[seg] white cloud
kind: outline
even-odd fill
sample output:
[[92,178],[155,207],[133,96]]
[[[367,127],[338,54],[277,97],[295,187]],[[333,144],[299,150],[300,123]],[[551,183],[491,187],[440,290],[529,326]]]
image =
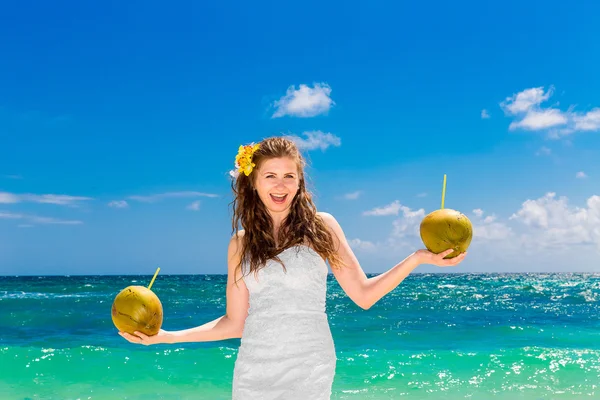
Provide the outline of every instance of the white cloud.
[[158,194],[143,196],[140,195],[128,196],[128,199],[134,200],[142,202],[151,203],[157,202],[167,198],[177,198],[200,197],[208,197],[213,198],[219,196],[215,194],[206,193],[191,191],[183,191],[181,192],[169,192]]
[[116,200],[108,203],[108,206],[114,208],[126,208],[128,207],[128,203],[126,201],[122,200],[116,201]]
[[43,224],[55,224],[76,225],[83,224],[83,222],[79,220],[66,220],[49,217],[41,217],[29,215],[25,218],[31,221],[31,222]]
[[396,200],[388,205],[382,207],[378,207],[368,211],[363,212],[363,215],[368,216],[378,216],[397,215],[402,207],[403,207],[398,200]]
[[417,194],[417,197],[422,198],[422,197],[426,197],[427,195],[428,194],[424,192],[422,193]]
[[497,217],[494,215],[489,215],[491,216],[486,216],[483,221],[485,223],[493,223],[496,219]]
[[286,136],[296,144],[300,150],[311,150],[320,149],[324,151],[330,146],[334,146],[339,147],[341,144],[341,139],[335,135],[331,133],[325,133],[319,130],[317,131],[307,131],[302,134],[307,138],[302,138],[297,136],[291,135]]
[[553,210],[548,208],[556,208],[565,209],[566,198],[562,197],[559,201],[554,201],[555,193],[547,193],[544,197],[537,200],[531,200],[529,199],[522,203],[521,209],[511,216],[510,219],[517,219],[526,224],[524,225],[542,228],[548,228],[548,221],[549,215]]
[[501,103],[501,107],[513,115],[525,113],[538,106],[543,102],[549,99],[553,92],[554,88],[552,86],[545,94],[542,86],[536,88],[530,88],[506,98],[504,102]]
[[576,173],[576,178],[581,179],[586,178],[587,176],[584,171],[580,171]]
[[23,201],[28,201],[32,202],[62,205],[72,206],[81,201],[92,200],[92,198],[79,196],[59,195],[49,194],[41,195],[29,194],[25,194],[20,196]]
[[359,198],[359,197],[362,193],[362,191],[356,191],[354,192],[353,192],[345,194],[344,195],[343,197],[348,200],[355,200]]
[[549,128],[560,125],[564,125],[568,122],[567,115],[556,109],[548,109],[544,110],[538,111],[531,110],[519,121],[512,122],[509,126],[510,131],[520,128],[530,130],[539,130]]
[[0,204],[4,203],[5,204],[16,203],[20,202],[19,196],[16,195],[11,193],[4,192],[0,192]]
[[4,175],[5,178],[10,179],[22,179],[24,178],[20,175],[16,174],[11,174],[13,175]]
[[536,153],[536,155],[550,155],[551,153],[551,149],[547,148],[549,147],[542,146]]
[[40,195],[27,193],[25,194],[17,194],[5,192],[0,192],[0,203],[13,203],[26,202],[41,203],[61,205],[72,206],[77,206],[77,203],[82,201],[93,200],[92,198],[88,197],[64,195],[48,194]]
[[399,256],[407,250],[413,250],[423,247],[420,237],[419,230],[420,224],[425,215],[424,209],[413,210],[408,207],[401,205],[398,200],[390,204],[390,205],[362,213],[365,215],[398,215],[400,216],[392,221],[392,230],[387,238],[382,242],[374,242],[367,240],[356,238],[349,240],[349,244],[355,249],[367,252],[377,252],[380,254],[385,254]]
[[558,248],[575,244],[596,244],[600,250],[600,196],[594,195],[587,199],[586,207],[571,207],[568,203],[568,199],[564,196],[557,198],[555,193],[549,192],[544,196],[535,200],[528,200],[523,203],[521,208],[509,218],[523,224],[528,230],[524,236],[525,245],[541,248]]
[[509,125],[510,130],[522,129],[533,131],[539,131],[544,130],[548,131],[548,137],[552,139],[557,139],[574,133],[578,131],[596,131],[600,130],[600,108],[595,108],[587,112],[575,112],[572,107],[565,111],[551,107],[544,107],[541,105],[553,95],[554,89],[552,86],[545,93],[543,87],[530,88],[506,98],[500,105],[507,115],[516,118]]
[[300,117],[311,117],[328,112],[334,103],[330,96],[331,92],[331,88],[326,84],[316,84],[311,88],[305,84],[300,84],[298,89],[296,90],[294,85],[290,86],[285,95],[280,100],[273,102],[276,109],[272,118],[278,118],[286,115]]
[[[376,208],[363,212],[363,215],[372,216],[382,216],[393,215],[400,216],[392,221],[392,230],[388,238],[382,243],[374,243],[360,239],[356,239],[369,244],[362,247],[363,248],[368,247],[369,250],[381,250],[391,254],[395,254],[407,247],[412,248],[422,247],[419,230],[421,222],[425,215],[425,209],[414,210],[401,204],[398,199],[395,201],[385,206]],[[358,242],[355,245],[360,246]]]
[[357,250],[368,251],[372,251],[376,250],[377,246],[373,243],[369,241],[366,241],[356,238],[348,241],[349,245],[354,249]]
[[489,119],[490,117],[490,116],[489,112],[485,109],[484,108],[481,112],[481,118],[484,119]]
[[395,219],[392,223],[393,229],[391,235],[392,239],[403,239],[407,237],[420,237],[420,233],[419,231],[421,222],[425,216],[425,210],[422,208],[414,211],[405,206],[399,206],[402,213],[401,218]]
[[23,218],[23,215],[19,214],[3,212],[0,212],[0,219],[19,219]]
[[0,219],[14,219],[25,220],[29,221],[33,223],[44,224],[53,224],[74,225],[83,224],[83,222],[78,220],[66,220],[49,217],[44,217],[33,215],[12,213],[8,212],[0,212]]
[[186,209],[194,211],[198,211],[200,208],[200,204],[202,203],[198,200],[193,202],[186,207]]
[[480,207],[472,211],[473,216],[470,218],[473,228],[473,237],[472,241],[475,243],[479,241],[488,241],[492,240],[494,241],[503,240],[509,238],[513,233],[510,227],[508,227],[504,222],[497,222],[497,216],[493,214],[483,217],[484,212]]
[[507,239],[513,235],[512,229],[503,222],[497,222],[497,216],[492,214],[485,217],[483,217],[483,210],[479,209],[474,209],[475,218],[470,219],[473,227],[473,235],[472,244],[484,241],[501,241]]
[[581,115],[576,115],[573,117],[575,124],[575,129],[583,131],[593,131],[600,130],[600,108],[596,108],[586,113]]

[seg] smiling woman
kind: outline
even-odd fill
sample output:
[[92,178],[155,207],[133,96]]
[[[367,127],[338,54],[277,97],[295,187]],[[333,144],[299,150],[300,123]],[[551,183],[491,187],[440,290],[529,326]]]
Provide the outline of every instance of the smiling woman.
[[226,315],[198,327],[175,332],[161,331],[156,335],[149,337],[141,333],[136,337],[123,332],[125,338],[135,343],[148,344],[210,341],[241,337],[241,344],[233,371],[232,400],[306,399],[317,400],[330,400],[337,358],[326,309],[328,261],[340,286],[355,304],[366,310],[392,290],[418,265],[424,262],[442,266],[456,265],[464,258],[463,254],[451,260],[442,260],[449,252],[434,254],[426,250],[419,250],[385,273],[368,279],[352,251],[341,227],[331,214],[318,212],[305,185],[304,160],[293,141],[280,137],[272,137],[254,145],[240,146],[232,186],[234,194],[232,226],[234,234],[229,242]]

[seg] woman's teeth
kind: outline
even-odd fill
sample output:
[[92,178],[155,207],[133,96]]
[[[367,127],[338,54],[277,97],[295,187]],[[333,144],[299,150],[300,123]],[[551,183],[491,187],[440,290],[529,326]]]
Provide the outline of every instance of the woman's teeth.
[[287,196],[287,193],[286,195],[278,196],[272,194],[270,195],[272,200],[272,201],[278,204],[280,204],[284,202]]

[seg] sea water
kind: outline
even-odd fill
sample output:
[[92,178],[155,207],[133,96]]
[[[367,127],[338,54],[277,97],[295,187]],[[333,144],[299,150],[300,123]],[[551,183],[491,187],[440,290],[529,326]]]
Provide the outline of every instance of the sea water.
[[[600,399],[600,274],[413,274],[368,310],[359,309],[343,292],[331,274],[328,279],[327,311],[337,353],[337,366],[331,399]],[[0,277],[0,400],[49,399],[143,400],[156,399],[230,399],[233,368],[240,341],[236,339],[215,342],[144,346],[130,343],[118,335],[110,314],[112,302],[117,293],[129,285],[148,285],[153,276],[24,276],[20,277]],[[158,275],[152,288],[163,304],[164,316],[163,329],[172,330],[191,328],[216,319],[225,313],[225,275]]]

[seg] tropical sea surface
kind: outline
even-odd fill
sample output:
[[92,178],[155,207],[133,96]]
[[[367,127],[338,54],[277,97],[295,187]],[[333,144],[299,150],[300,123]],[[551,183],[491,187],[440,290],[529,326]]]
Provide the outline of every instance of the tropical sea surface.
[[[361,310],[343,292],[331,274],[328,280],[327,311],[338,357],[332,399],[600,399],[600,274],[413,274],[369,310]],[[145,346],[131,344],[119,336],[111,320],[111,306],[115,296],[128,285],[148,285],[153,276],[42,276],[0,277],[0,399],[80,399],[117,400],[131,399],[230,399],[233,370],[240,339],[216,342]],[[225,275],[158,275],[152,287],[162,303],[164,311],[163,330],[185,329],[211,321],[225,313]]]

